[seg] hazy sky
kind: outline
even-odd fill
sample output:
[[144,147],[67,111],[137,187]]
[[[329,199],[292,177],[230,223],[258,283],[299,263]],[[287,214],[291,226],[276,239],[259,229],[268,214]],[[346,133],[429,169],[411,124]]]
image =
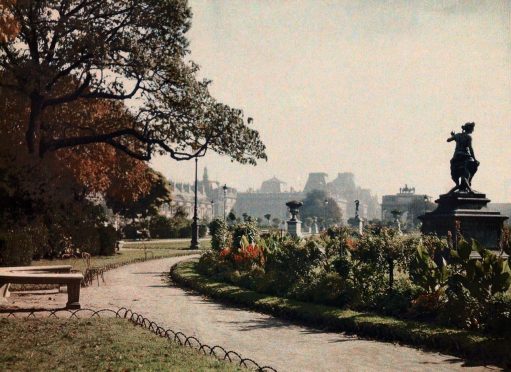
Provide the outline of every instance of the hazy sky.
[[[199,161],[200,173],[205,164],[211,177],[241,190],[259,187],[262,181],[275,175],[295,188],[303,188],[308,172],[327,172],[331,181],[340,172],[353,172],[359,185],[370,188],[379,195],[397,192],[405,183],[416,187],[417,192],[436,196],[453,187],[448,168],[455,144],[445,142],[451,130],[461,131],[460,126],[469,120],[476,123],[473,139],[475,153],[481,165],[473,183],[474,188],[487,194],[492,201],[511,202],[511,1],[488,0],[374,1],[192,0],[191,5],[194,16],[190,34],[192,57],[201,67],[203,75],[213,80],[211,91],[222,102],[243,109],[246,115],[254,118],[253,126],[259,131],[267,147],[268,161],[255,166],[232,164],[228,158],[211,153]],[[154,160],[153,165],[172,180],[193,182],[193,162],[179,163],[166,158]]]

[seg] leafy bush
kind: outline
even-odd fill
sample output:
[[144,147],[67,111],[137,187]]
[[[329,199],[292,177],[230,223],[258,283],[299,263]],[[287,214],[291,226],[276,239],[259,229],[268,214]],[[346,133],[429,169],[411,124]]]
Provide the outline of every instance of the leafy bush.
[[[422,293],[414,302],[412,309],[417,313],[432,317],[436,313],[440,321],[461,327],[475,329],[492,328],[489,314],[493,312],[493,305],[495,298],[508,290],[511,284],[511,273],[508,260],[482,247],[474,239],[470,244],[460,234],[456,244],[450,244],[436,237],[428,236],[424,237],[418,247],[414,257],[410,263],[410,277],[414,283],[421,287]],[[472,252],[478,253],[480,258],[471,257]]]
[[208,226],[204,224],[200,224],[199,227],[199,236],[200,238],[204,238],[206,235],[208,230]]
[[111,255],[115,254],[116,243],[119,238],[118,233],[113,226],[109,225],[107,226],[98,228],[100,246],[99,253],[101,255]]
[[[99,255],[101,250],[101,245],[99,232],[97,227],[88,225],[84,225],[71,231],[71,244],[68,248],[73,251],[86,252],[92,255]],[[65,250],[64,248],[59,255],[60,256]]]
[[344,306],[350,302],[351,289],[348,282],[337,273],[321,270],[316,276],[315,274],[310,282],[305,282],[301,281],[293,290],[292,296],[300,301],[304,301],[325,304],[325,305]]
[[34,245],[33,237],[29,228],[20,228],[18,229],[11,229],[0,233],[0,266],[26,266],[30,265],[34,251],[35,243]]
[[409,263],[409,273],[410,277],[415,284],[422,288],[424,293],[429,294],[437,293],[442,288],[446,285],[449,274],[449,268],[445,257],[448,257],[449,249],[447,242],[435,236],[429,235],[425,235],[420,241],[416,248],[416,251]]
[[[477,329],[484,329],[490,312],[494,297],[507,291],[511,284],[511,271],[508,260],[482,247],[474,239],[470,244],[461,237],[455,248],[450,251],[449,263],[451,272],[447,282],[445,311],[441,317],[454,325]],[[470,258],[471,252],[477,252],[482,257],[479,259]]]
[[[508,260],[482,247],[476,242],[469,243],[460,238],[455,245],[435,236],[403,235],[390,228],[378,226],[368,229],[361,235],[348,228],[331,228],[319,238],[300,240],[271,233],[258,240],[256,228],[249,221],[232,227],[234,244],[220,246],[220,250],[209,253],[201,258],[201,270],[209,275],[250,289],[305,301],[338,306],[359,310],[370,310],[389,315],[448,323],[459,327],[486,330],[492,332],[510,329],[511,309],[511,299],[502,295],[511,286],[511,273]],[[478,252],[482,258],[476,260],[469,258],[472,251]],[[224,232],[225,224],[218,223],[216,232]],[[509,243],[504,241],[501,245],[503,251],[509,250]],[[394,272],[401,274],[394,280]]]
[[488,310],[485,321],[486,327],[485,329],[489,332],[500,335],[511,335],[511,296],[508,294],[498,294],[493,296],[489,305]]
[[259,230],[255,222],[247,220],[246,222],[241,223],[237,224],[232,227],[232,246],[235,250],[241,248],[242,246],[243,237],[245,237],[249,244],[254,244],[259,237]]
[[[168,218],[164,216],[155,216],[150,219],[149,225],[149,229],[151,237],[163,239],[173,238],[177,238],[176,228],[175,224],[172,219]],[[143,226],[138,226],[140,230]],[[134,231],[135,235],[136,237],[136,233]]]
[[282,242],[282,246],[267,253],[265,269],[267,274],[271,276],[273,284],[272,289],[273,293],[284,294],[301,281],[307,282],[311,279],[313,271],[321,264],[324,257],[317,242],[312,240],[302,243],[298,240],[293,240],[289,239]]
[[382,314],[396,316],[401,316],[410,312],[412,301],[419,295],[419,289],[408,280],[404,278],[400,278],[396,280],[392,291],[386,292],[377,297],[375,307],[371,310],[376,310]]
[[215,218],[209,225],[210,232],[211,238],[211,245],[212,249],[218,252],[222,249],[231,245],[229,243],[230,239],[230,234],[227,226],[224,220],[219,218]]
[[129,224],[125,225],[122,229],[122,234],[125,239],[134,239],[138,238],[137,231],[141,231],[142,227],[140,224],[134,222],[134,223]]

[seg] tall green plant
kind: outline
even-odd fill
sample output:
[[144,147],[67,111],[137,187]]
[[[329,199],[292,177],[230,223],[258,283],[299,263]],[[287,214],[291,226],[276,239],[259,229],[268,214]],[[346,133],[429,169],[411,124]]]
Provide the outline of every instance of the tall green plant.
[[442,289],[447,283],[449,275],[449,268],[445,257],[449,249],[446,242],[435,236],[426,236],[422,237],[410,262],[409,267],[409,275],[414,284],[422,288],[426,294],[431,294],[436,293]]
[[241,223],[237,224],[232,227],[232,233],[233,249],[237,250],[242,247],[243,236],[247,239],[250,244],[255,243],[259,236],[259,229],[254,221],[248,221]]
[[230,245],[231,237],[227,225],[224,220],[219,218],[215,218],[209,225],[210,232],[211,236],[211,246],[213,250],[218,251]]

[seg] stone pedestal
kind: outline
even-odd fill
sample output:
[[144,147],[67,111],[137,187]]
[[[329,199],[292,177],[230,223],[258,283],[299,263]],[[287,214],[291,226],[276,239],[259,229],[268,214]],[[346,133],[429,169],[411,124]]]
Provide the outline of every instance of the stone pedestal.
[[364,224],[364,220],[357,216],[358,217],[355,217],[357,227],[356,225],[356,229],[357,228],[360,235],[364,234],[363,233]]
[[456,228],[456,221],[459,221],[461,225],[461,232],[465,239],[469,240],[473,238],[477,240],[484,246],[493,250],[497,247],[502,231],[503,223],[508,217],[502,215],[498,212],[489,210],[486,206],[490,201],[485,194],[477,192],[465,193],[456,193],[440,195],[439,199],[435,201],[438,205],[435,210],[419,217],[422,222],[422,226],[421,231],[426,234],[434,233],[439,236],[447,236],[448,231],[455,232]]
[[348,219],[348,224],[352,227],[357,230],[358,233],[362,235],[363,231],[364,224],[364,220],[357,215],[353,218]]
[[301,221],[297,219],[292,219],[287,221],[287,233],[293,237],[298,237],[298,238],[302,237],[301,225]]
[[311,234],[317,234],[319,233],[319,229],[316,221],[314,218],[314,221],[311,227]]

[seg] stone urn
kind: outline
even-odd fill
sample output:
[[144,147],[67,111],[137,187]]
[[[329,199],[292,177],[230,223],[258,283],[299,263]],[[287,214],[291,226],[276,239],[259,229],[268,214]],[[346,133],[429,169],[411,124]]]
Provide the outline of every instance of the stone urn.
[[299,210],[300,207],[304,205],[302,204],[304,203],[297,201],[293,200],[285,204],[289,208],[291,215],[291,219],[287,221],[288,231],[289,234],[294,237],[300,237],[302,236],[301,229],[301,222],[297,217]]

